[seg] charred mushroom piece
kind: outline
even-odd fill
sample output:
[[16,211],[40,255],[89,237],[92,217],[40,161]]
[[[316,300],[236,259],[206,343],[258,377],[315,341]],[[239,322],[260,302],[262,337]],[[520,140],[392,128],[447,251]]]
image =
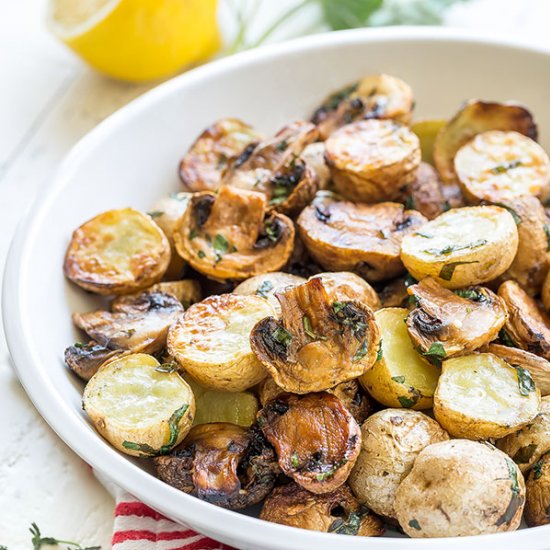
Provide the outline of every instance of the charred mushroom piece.
[[531,297],[514,281],[506,281],[498,288],[498,294],[505,303],[508,311],[508,317],[501,335],[506,341],[519,348],[523,349],[550,360],[550,316],[540,308],[535,300]]
[[183,306],[173,295],[160,292],[148,292],[126,297],[115,303],[112,312],[101,310],[82,314],[78,313],[73,314],[73,321],[77,327],[83,330],[88,336],[99,344],[109,349],[119,349],[133,352],[154,353],[165,347],[169,327],[180,317],[184,310]]
[[380,336],[372,310],[358,301],[331,302],[320,279],[314,278],[306,283],[276,294],[282,309],[281,321],[269,316],[255,324],[250,336],[251,347],[254,353],[272,376],[278,385],[287,391],[301,394],[329,389],[342,382],[356,378],[372,367],[376,359]]
[[491,130],[516,131],[534,140],[537,140],[537,127],[531,114],[524,106],[510,102],[503,103],[482,101],[474,98],[465,103],[459,111],[438,134],[434,144],[434,149],[433,153],[435,165],[443,181],[447,183],[457,183],[457,179],[454,164],[454,159],[458,150],[476,135]]
[[154,458],[158,478],[178,489],[223,508],[242,509],[262,501],[272,490],[279,472],[273,449],[268,445],[260,430],[254,427],[247,430],[237,425],[226,423],[210,423],[193,427],[184,442],[168,455]]
[[330,493],[315,495],[307,491],[294,482],[276,488],[267,498],[264,503],[260,515],[260,519],[280,524],[305,529],[331,533],[361,536],[382,536],[384,529],[382,521],[370,512],[368,508],[360,505],[346,485],[342,486]]
[[258,414],[258,422],[269,442],[275,447],[280,467],[284,473],[310,492],[318,494],[330,492],[344,484],[358,456],[361,446],[361,432],[358,424],[341,400],[330,394],[323,392],[301,396],[286,394],[268,402]]
[[194,195],[186,212],[179,222],[174,237],[177,251],[195,269],[206,276],[219,280],[233,279],[242,280],[255,275],[280,269],[288,260],[292,252],[294,239],[294,227],[292,221],[284,215],[277,213],[266,214],[266,197],[260,193],[225,186],[220,189],[217,195],[205,192]]
[[86,381],[90,380],[92,376],[96,373],[101,366],[112,359],[117,357],[123,353],[123,350],[113,350],[100,345],[96,341],[91,341],[86,344],[76,343],[65,350],[64,354],[65,362],[69,368],[73,371],[82,379]]
[[406,235],[419,229],[427,220],[418,212],[405,209],[401,204],[389,202],[374,204],[363,204],[336,200],[329,196],[325,195],[319,197],[300,214],[297,223],[300,236],[313,259],[327,270],[336,271],[353,271],[370,282],[392,278],[401,274],[404,270],[400,257],[401,242]]
[[438,361],[456,355],[470,352],[495,339],[507,318],[506,308],[503,300],[484,287],[474,286],[453,292],[441,286],[433,278],[426,278],[417,284],[410,286],[408,292],[418,305],[409,315],[406,321],[408,333],[416,348],[429,359]]
[[232,157],[237,158],[248,150],[252,150],[258,142],[262,140],[263,136],[257,132],[249,125],[237,119],[227,118],[216,122],[205,130],[196,140],[185,155],[180,164],[179,174],[184,185],[191,191],[216,191],[221,183],[223,173]]
[[410,121],[414,104],[412,91],[408,84],[398,78],[384,74],[368,76],[331,94],[312,115],[312,122],[317,125],[322,140],[326,139],[333,131],[356,120],[365,119],[391,119],[405,123]]

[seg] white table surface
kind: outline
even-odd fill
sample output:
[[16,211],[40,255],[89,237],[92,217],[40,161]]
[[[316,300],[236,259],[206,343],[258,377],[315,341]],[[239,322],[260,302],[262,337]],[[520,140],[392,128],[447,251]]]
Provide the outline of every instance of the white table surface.
[[[4,265],[9,244],[17,223],[38,188],[48,184],[49,178],[63,156],[77,140],[112,112],[149,89],[153,85],[118,83],[95,74],[48,34],[43,25],[44,0],[0,0],[0,236],[0,266]],[[89,469],[55,434],[40,417],[27,397],[13,372],[2,329],[0,328],[0,543],[12,550],[31,549],[28,527],[33,520],[41,527],[43,534],[109,548],[112,528],[113,500],[95,479]],[[454,8],[446,19],[449,25],[483,29],[521,36],[526,43],[549,43],[550,0],[474,0]],[[280,0],[264,10],[280,9],[293,1]]]

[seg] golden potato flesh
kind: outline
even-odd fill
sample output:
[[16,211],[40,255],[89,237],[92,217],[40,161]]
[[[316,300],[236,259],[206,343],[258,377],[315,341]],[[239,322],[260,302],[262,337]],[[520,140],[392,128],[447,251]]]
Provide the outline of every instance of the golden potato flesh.
[[410,121],[414,105],[413,94],[410,86],[400,79],[386,74],[377,74],[368,76],[331,94],[312,115],[312,122],[318,126],[321,139],[326,139],[335,129],[359,119],[392,119],[406,124]]
[[64,267],[65,275],[73,282],[85,289],[102,295],[117,294],[126,294],[144,289],[159,281],[167,269],[170,262],[170,244],[163,232],[153,221],[151,217],[131,208],[111,210],[98,215],[85,223],[75,230],[65,256]]
[[482,101],[475,98],[466,102],[452,119],[439,131],[434,144],[433,155],[435,165],[441,177],[445,183],[458,183],[454,165],[455,156],[458,150],[478,134],[492,130],[509,131],[518,132],[534,140],[537,140],[537,127],[531,114],[526,108],[516,103],[510,102],[503,103]]
[[395,518],[394,504],[395,494],[399,485],[411,470],[415,459],[423,448],[434,443],[448,440],[449,436],[434,420],[421,412],[397,409],[386,409],[370,416],[361,427],[362,436],[361,451],[349,479],[349,485],[360,503],[366,505],[376,513],[390,519]]
[[438,367],[430,363],[415,350],[407,332],[405,322],[409,311],[403,308],[387,308],[376,311],[375,320],[381,331],[381,345],[375,365],[359,378],[360,382],[374,399],[386,406],[419,409],[431,408],[433,404],[433,397],[440,372]]
[[104,364],[86,385],[83,396],[83,407],[101,435],[120,451],[135,456],[149,456],[167,453],[183,439],[192,426],[195,410],[195,400],[190,387],[174,370],[164,369],[154,357],[144,354],[129,354]]
[[517,431],[534,419],[539,411],[541,400],[540,393],[528,371],[520,367],[513,367],[498,357],[489,353],[479,353],[448,359],[443,362],[442,371],[434,397],[434,414],[439,423],[453,436],[477,440],[493,438],[500,438]]
[[441,286],[433,278],[427,278],[414,285],[408,287],[408,291],[416,305],[407,318],[406,323],[409,336],[414,345],[423,355],[436,362],[449,357],[470,352],[495,339],[507,318],[507,311],[503,300],[485,287],[469,287],[453,292]]
[[518,246],[518,231],[513,217],[506,209],[495,206],[477,206],[450,210],[424,225],[420,230],[414,231],[404,237],[401,246],[401,258],[408,271],[418,280],[431,276],[442,286],[453,289],[479,284],[496,278],[509,268],[516,254]]
[[252,330],[250,337],[252,350],[278,385],[286,391],[301,394],[329,389],[340,383],[356,378],[368,370],[375,362],[380,341],[379,331],[371,309],[358,301],[334,302],[330,300],[320,279],[315,277],[305,284],[288,288],[276,295],[281,305],[282,315],[280,320],[268,317],[258,322]]
[[405,533],[413,538],[470,536],[516,530],[519,526],[525,500],[525,484],[522,474],[508,457],[497,449],[488,444],[459,439],[436,443],[425,448],[419,453],[410,472],[397,489],[394,507],[398,521]]
[[351,414],[339,399],[329,393],[323,392],[301,396],[286,394],[268,402],[258,414],[258,422],[265,436],[275,449],[280,467],[284,473],[310,492],[318,494],[331,492],[345,483],[360,451],[361,443],[361,432],[359,426]]
[[227,118],[216,122],[205,130],[192,145],[180,163],[179,173],[184,186],[189,190],[194,192],[201,191],[216,191],[221,184],[223,172],[227,166],[229,160],[233,157],[237,157],[249,146],[254,147],[263,137],[249,125],[237,119]]
[[495,202],[523,195],[539,196],[541,192],[550,182],[550,161],[545,151],[538,143],[522,134],[512,131],[506,132],[493,130],[479,134],[457,151],[454,161],[454,169],[466,197],[472,202],[486,201]]
[[416,170],[415,177],[411,182],[400,189],[399,200],[404,203],[406,207],[416,210],[430,220],[435,218],[450,208],[443,193],[442,186],[437,173],[433,167],[423,161]]
[[401,204],[389,202],[370,205],[336,200],[326,195],[318,198],[309,206],[304,209],[297,220],[299,235],[313,259],[327,270],[355,272],[370,282],[383,280],[398,276],[404,271],[400,256],[401,243],[405,236],[419,229],[427,221],[422,215],[414,211],[406,210]]
[[550,454],[546,454],[536,463],[529,473],[526,482],[526,493],[525,516],[527,524],[531,527],[550,524]]
[[443,119],[427,119],[416,122],[411,125],[411,130],[416,134],[419,139],[422,156],[422,161],[431,165],[434,165],[433,154],[434,142],[440,130],[447,124],[447,120]]
[[342,271],[340,272],[327,272],[314,275],[310,279],[314,277],[320,278],[331,301],[348,301],[353,300],[358,301],[368,306],[374,310],[379,309],[381,304],[378,296],[375,290],[363,279],[354,273]]
[[325,144],[326,148],[325,159],[330,169],[335,188],[340,193],[352,201],[375,202],[399,198],[400,189],[415,180],[415,173],[420,163],[421,156],[418,138],[408,127],[390,120],[376,120],[362,120],[345,126],[330,135]]
[[233,279],[242,280],[255,275],[280,269],[291,257],[294,241],[294,227],[292,221],[285,216],[277,213],[266,214],[266,200],[264,194],[223,186],[217,195],[205,192],[194,195],[187,210],[178,223],[174,236],[177,252],[195,269],[208,277],[219,280]]
[[367,508],[360,506],[348,487],[344,485],[332,492],[319,495],[312,494],[297,484],[292,482],[276,488],[265,500],[260,514],[260,519],[293,527],[330,533],[361,536],[379,536],[383,534],[384,530],[382,521],[371,513]]

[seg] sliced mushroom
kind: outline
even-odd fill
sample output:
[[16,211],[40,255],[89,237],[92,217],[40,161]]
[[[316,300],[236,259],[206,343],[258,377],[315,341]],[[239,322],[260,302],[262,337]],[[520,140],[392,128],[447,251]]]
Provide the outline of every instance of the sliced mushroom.
[[140,294],[125,297],[114,304],[112,312],[101,310],[81,314],[77,313],[73,314],[73,321],[77,327],[81,329],[92,339],[102,346],[111,349],[120,349],[134,352],[153,353],[158,351],[165,347],[169,327],[180,317],[184,310],[183,306],[173,295],[155,291],[151,292],[147,291]]
[[262,140],[263,136],[257,132],[249,125],[237,119],[227,118],[216,122],[202,132],[190,148],[180,163],[179,174],[184,185],[191,191],[216,191],[221,183],[223,173],[231,157],[236,157]]
[[301,396],[286,394],[268,402],[258,414],[258,422],[265,436],[275,448],[280,466],[284,473],[310,492],[318,494],[330,492],[344,484],[358,456],[361,445],[361,432],[359,426],[341,400],[326,392]]
[[366,305],[375,310],[380,308],[381,303],[377,293],[366,281],[354,273],[342,271],[340,272],[330,272],[320,273],[313,276],[320,278],[331,301],[343,301],[356,300]]
[[272,490],[279,471],[273,450],[267,443],[260,430],[254,427],[248,430],[236,425],[227,423],[210,423],[193,427],[185,440],[168,455],[154,458],[158,477],[173,487],[216,505],[231,509],[242,509],[262,501]]
[[66,365],[82,379],[86,381],[90,380],[91,378],[103,364],[120,355],[125,352],[119,349],[113,350],[100,345],[96,341],[91,341],[86,344],[77,343],[65,349],[64,356]]
[[270,316],[256,323],[250,335],[251,346],[254,353],[272,376],[278,385],[287,391],[301,394],[329,389],[340,383],[358,377],[372,367],[376,359],[380,336],[372,310],[358,301],[331,302],[320,279],[315,277],[308,282],[275,294],[282,308],[282,319],[278,320]]
[[292,482],[276,488],[265,500],[260,514],[260,519],[280,524],[305,529],[331,533],[361,536],[381,536],[384,531],[383,522],[373,514],[365,507],[360,505],[346,485],[340,487],[334,491],[320,495],[315,495],[305,490],[298,484]]
[[325,161],[325,142],[315,142],[306,146],[299,157],[316,173],[318,181],[319,189],[323,190],[329,188],[331,183],[331,177],[330,170]]
[[417,306],[408,316],[406,322],[409,335],[415,346],[422,354],[433,360],[440,360],[456,355],[470,352],[495,339],[507,318],[506,308],[503,300],[486,288],[478,286],[470,287],[453,292],[441,286],[433,278],[427,278],[408,288],[408,292],[414,299]]
[[457,179],[454,164],[454,159],[458,150],[476,135],[489,130],[516,131],[534,140],[537,140],[537,127],[531,114],[524,106],[511,102],[501,103],[471,99],[464,104],[458,112],[438,134],[434,144],[433,154],[435,165],[443,181],[447,183],[457,183]]
[[381,308],[398,307],[407,307],[411,299],[407,291],[408,286],[415,283],[417,281],[410,276],[408,277],[399,277],[387,283],[378,293],[381,303]]
[[401,204],[389,202],[374,204],[360,204],[335,200],[330,196],[325,195],[317,197],[314,202],[303,210],[297,221],[300,236],[313,259],[329,271],[354,271],[370,282],[392,278],[401,274],[404,270],[400,257],[401,242],[404,236],[420,228],[428,220],[416,211],[406,210]]
[[171,294],[177,298],[182,304],[186,308],[192,304],[201,301],[202,297],[201,285],[197,280],[191,279],[183,279],[181,280],[160,282],[148,289],[151,292],[161,292]]
[[508,313],[508,318],[504,326],[504,338],[510,340],[512,344],[519,348],[523,349],[550,360],[550,316],[540,308],[535,300],[531,297],[514,281],[506,281],[498,288],[498,295],[504,300]]
[[414,104],[412,91],[408,84],[398,78],[384,74],[368,76],[331,94],[316,110],[312,116],[312,122],[316,124],[319,130],[321,139],[326,139],[335,129],[359,119],[391,119],[405,123],[410,121]]
[[266,199],[264,194],[225,186],[220,189],[217,195],[205,192],[194,195],[188,208],[178,224],[174,236],[177,251],[193,268],[209,277],[220,280],[232,279],[241,280],[255,275],[280,269],[288,260],[292,252],[294,239],[294,227],[292,221],[282,214],[276,213],[266,214]]

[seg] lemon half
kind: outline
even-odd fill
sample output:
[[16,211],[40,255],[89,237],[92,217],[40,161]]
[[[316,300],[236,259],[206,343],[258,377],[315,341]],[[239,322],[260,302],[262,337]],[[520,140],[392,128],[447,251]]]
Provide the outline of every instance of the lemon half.
[[209,57],[219,49],[220,37],[216,16],[217,0],[49,0],[48,26],[57,37],[94,68],[107,75],[120,79],[136,81],[151,80],[169,76],[189,64],[201,61]]

